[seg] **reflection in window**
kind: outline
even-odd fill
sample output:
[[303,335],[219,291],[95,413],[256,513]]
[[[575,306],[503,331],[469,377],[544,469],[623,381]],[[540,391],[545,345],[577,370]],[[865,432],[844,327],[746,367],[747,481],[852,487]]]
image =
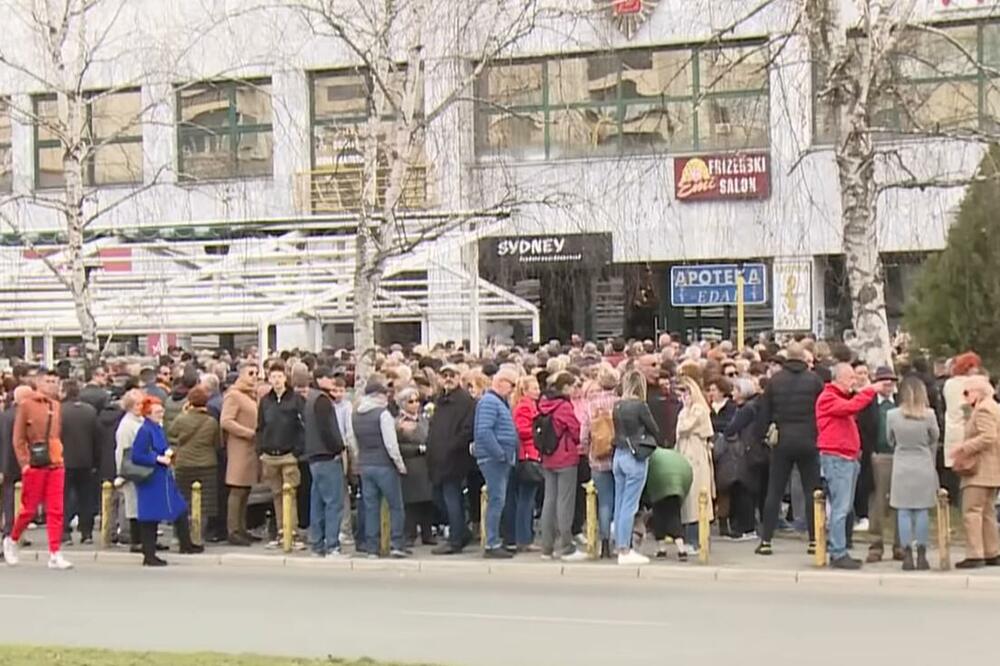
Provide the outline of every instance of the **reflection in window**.
[[206,180],[270,176],[273,171],[273,146],[272,105],[269,80],[210,82],[181,88],[177,93],[179,122],[178,133],[179,153],[178,164],[181,180]]
[[606,156],[645,153],[757,148],[768,146],[768,97],[767,54],[763,43],[695,49],[630,49],[615,53],[579,54],[527,62],[514,61],[486,67],[477,84],[476,147],[479,156],[502,155],[521,160]]
[[[80,130],[83,141],[89,146],[90,153],[84,166],[84,183],[89,186],[141,183],[143,179],[141,116],[143,111],[140,90],[100,91],[85,94]],[[64,119],[60,118],[58,99],[54,94],[34,97],[35,128],[35,183],[37,188],[57,188],[65,186],[64,159],[67,137],[72,135]]]

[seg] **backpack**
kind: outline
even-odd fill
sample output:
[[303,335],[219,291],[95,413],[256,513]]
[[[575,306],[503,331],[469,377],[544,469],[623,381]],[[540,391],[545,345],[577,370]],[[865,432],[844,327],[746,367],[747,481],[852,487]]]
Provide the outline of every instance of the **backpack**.
[[559,439],[557,435],[553,418],[554,410],[548,413],[540,411],[534,418],[532,424],[533,441],[540,454],[544,456],[552,455],[558,448]]
[[591,443],[590,452],[594,459],[599,460],[606,459],[613,454],[614,446],[615,430],[613,418],[611,411],[604,407],[595,409],[591,417],[590,434]]

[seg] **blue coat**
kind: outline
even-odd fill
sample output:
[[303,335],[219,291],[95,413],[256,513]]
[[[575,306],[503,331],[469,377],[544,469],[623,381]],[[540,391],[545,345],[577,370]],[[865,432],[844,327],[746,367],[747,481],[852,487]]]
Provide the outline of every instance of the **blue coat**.
[[475,413],[474,428],[475,456],[478,462],[496,461],[512,465],[516,463],[519,440],[509,405],[505,400],[491,390],[486,392],[478,402]]
[[187,506],[176,485],[172,470],[156,461],[156,457],[164,454],[168,448],[168,443],[162,427],[149,419],[145,419],[137,434],[132,446],[132,463],[155,468],[152,476],[144,482],[136,485],[139,521],[160,522],[173,522],[187,511]]

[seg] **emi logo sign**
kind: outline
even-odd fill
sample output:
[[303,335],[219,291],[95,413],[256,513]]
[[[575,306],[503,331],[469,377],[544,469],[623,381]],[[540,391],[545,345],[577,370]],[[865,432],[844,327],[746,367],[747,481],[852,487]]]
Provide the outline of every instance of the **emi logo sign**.
[[659,0],[596,0],[596,4],[605,11],[616,26],[629,40],[649,18],[655,10]]

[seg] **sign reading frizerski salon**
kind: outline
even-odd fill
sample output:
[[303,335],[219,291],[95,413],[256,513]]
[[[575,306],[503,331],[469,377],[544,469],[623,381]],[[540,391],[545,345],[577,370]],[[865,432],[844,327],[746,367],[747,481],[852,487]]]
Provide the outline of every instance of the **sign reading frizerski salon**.
[[762,263],[748,263],[741,266],[734,264],[718,264],[675,266],[671,267],[670,280],[671,305],[675,307],[707,307],[737,304],[737,278],[741,270],[744,278],[744,304],[749,305],[757,305],[766,304],[768,296],[767,281],[767,266]]
[[674,158],[674,187],[676,200],[682,202],[754,199],[767,199],[770,194],[770,154],[763,152],[747,152],[735,154],[716,154]]

